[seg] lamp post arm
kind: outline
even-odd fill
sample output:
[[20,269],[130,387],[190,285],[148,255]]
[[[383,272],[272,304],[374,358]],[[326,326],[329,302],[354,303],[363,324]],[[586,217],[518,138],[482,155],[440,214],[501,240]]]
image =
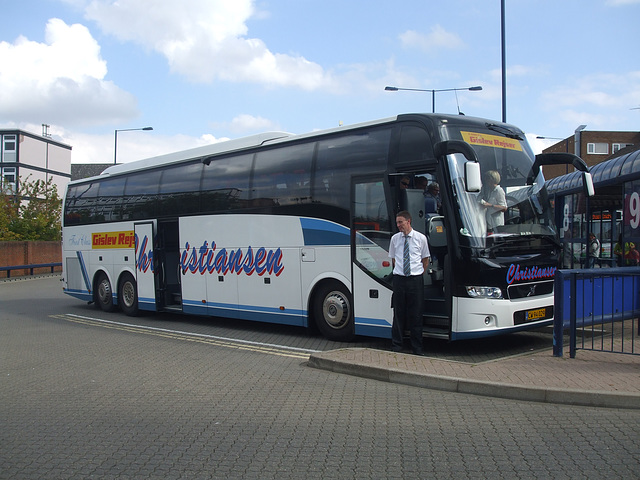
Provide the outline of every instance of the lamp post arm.
[[117,163],[117,135],[119,131],[148,131],[153,130],[153,127],[149,126],[141,128],[116,129],[115,128],[114,137],[114,165],[118,164]]

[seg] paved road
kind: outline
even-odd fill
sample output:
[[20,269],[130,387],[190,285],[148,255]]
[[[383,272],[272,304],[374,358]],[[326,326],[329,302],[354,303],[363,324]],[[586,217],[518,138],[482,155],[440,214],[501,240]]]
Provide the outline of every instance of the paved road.
[[235,329],[230,321],[224,327],[243,343],[221,334],[218,321],[187,322],[178,333],[171,318],[143,317],[138,325],[164,328],[154,330],[133,325],[132,319],[116,314],[108,316],[62,295],[57,277],[0,284],[0,478],[226,478],[599,478],[640,478],[640,411],[584,408],[503,400],[434,391],[342,375],[306,367],[307,350],[318,349],[314,339],[300,331],[283,333],[278,329],[247,323]]

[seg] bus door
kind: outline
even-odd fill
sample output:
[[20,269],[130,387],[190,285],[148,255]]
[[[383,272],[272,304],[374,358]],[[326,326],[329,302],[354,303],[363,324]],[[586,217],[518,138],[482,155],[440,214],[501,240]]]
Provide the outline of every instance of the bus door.
[[448,256],[448,243],[446,237],[446,224],[439,198],[435,199],[436,192],[428,188],[438,185],[435,175],[431,173],[402,174],[403,180],[409,179],[409,185],[400,184],[399,195],[399,204],[401,208],[408,211],[412,218],[412,228],[419,231],[427,236],[431,256],[428,268],[424,275],[425,294],[424,317],[424,323],[425,331],[434,336],[448,336],[450,328],[451,297],[446,293],[451,290],[446,288],[445,277],[449,277],[445,264]]
[[171,310],[182,310],[182,292],[180,264],[179,228],[177,219],[158,220],[158,230],[156,238],[156,253],[155,257],[157,266],[157,298],[159,307]]
[[391,221],[383,177],[370,177],[362,179],[354,179],[352,186],[352,248],[354,258],[353,275],[353,283],[354,317],[356,321],[356,334],[379,336],[390,335],[392,319],[391,298],[391,289],[392,271],[391,260],[388,256],[389,246],[395,223]]
[[156,278],[157,264],[155,260],[154,243],[154,224],[151,222],[143,222],[134,224],[134,229],[136,241],[135,250],[135,265],[138,300],[138,305],[141,310],[148,310],[153,311],[157,310],[156,291]]

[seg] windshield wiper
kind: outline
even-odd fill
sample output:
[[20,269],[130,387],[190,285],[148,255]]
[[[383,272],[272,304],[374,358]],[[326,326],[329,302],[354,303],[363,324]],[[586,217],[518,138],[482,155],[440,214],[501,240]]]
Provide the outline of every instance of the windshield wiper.
[[529,248],[534,240],[539,240],[556,248],[562,249],[562,243],[557,240],[554,235],[532,234],[534,235],[519,236],[516,234],[496,234],[486,238],[492,240],[492,244],[486,246],[484,250],[493,251],[499,251],[504,249],[509,250],[515,249],[520,251],[524,248]]
[[491,123],[485,123],[486,127],[489,129],[502,134],[507,137],[521,141],[523,141],[524,137],[516,131],[504,126]]

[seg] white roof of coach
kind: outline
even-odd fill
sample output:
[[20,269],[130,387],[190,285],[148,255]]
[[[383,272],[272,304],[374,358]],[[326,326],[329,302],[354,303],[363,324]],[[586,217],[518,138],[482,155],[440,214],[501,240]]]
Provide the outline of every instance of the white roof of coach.
[[237,139],[220,142],[213,144],[140,160],[128,163],[111,166],[103,171],[100,176],[124,173],[165,165],[191,159],[202,158],[226,152],[232,152],[262,145],[269,142],[277,143],[293,139],[302,139],[341,131],[348,130],[390,122],[396,120],[397,116],[377,120],[312,132],[298,135],[284,132],[268,132]]
[[157,156],[128,163],[115,165],[104,170],[101,175],[109,175],[144,169],[169,164],[200,157],[205,157],[228,151],[232,151],[261,145],[270,141],[290,137],[294,134],[283,132],[268,132],[250,136],[216,143],[190,149]]

